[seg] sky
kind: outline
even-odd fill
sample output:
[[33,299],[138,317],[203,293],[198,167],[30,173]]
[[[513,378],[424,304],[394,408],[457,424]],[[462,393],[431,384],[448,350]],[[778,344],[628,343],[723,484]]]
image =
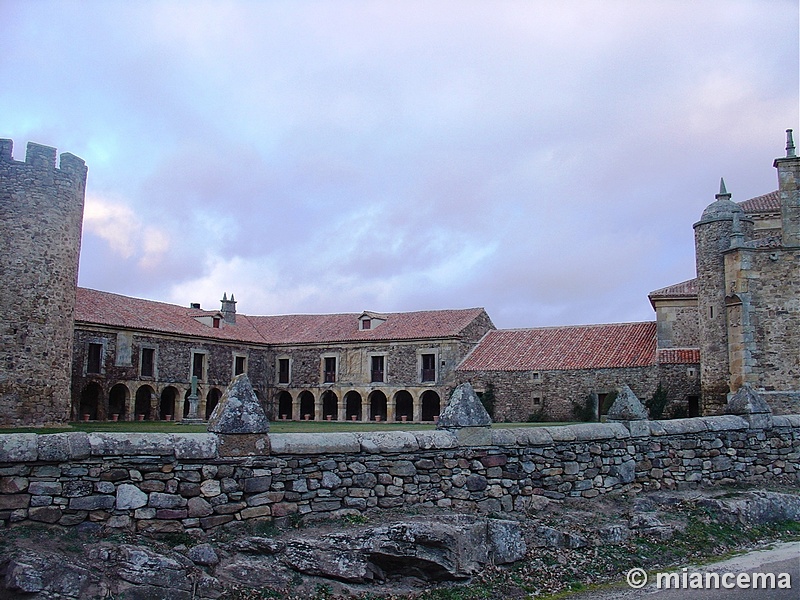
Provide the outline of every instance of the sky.
[[22,160],[29,140],[83,157],[89,168],[79,278],[80,286],[178,304],[218,308],[222,294],[235,294],[240,314],[390,312],[482,306],[500,328],[654,320],[648,292],[695,277],[693,225],[718,191],[720,176],[737,202],[778,189],[772,160],[785,154],[785,129],[800,130],[798,0],[587,0],[350,2],[345,0],[252,2],[0,0],[0,137],[14,140],[14,159]]

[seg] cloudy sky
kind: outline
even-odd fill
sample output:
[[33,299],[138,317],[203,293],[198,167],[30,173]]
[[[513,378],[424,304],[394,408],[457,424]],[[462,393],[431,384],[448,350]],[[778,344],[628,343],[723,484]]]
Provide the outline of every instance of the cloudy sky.
[[437,1],[123,2],[0,0],[0,137],[14,139],[14,158],[24,160],[24,144],[33,140],[82,157],[89,168],[79,285],[141,297],[215,309],[223,293],[235,293],[240,313],[257,314],[422,310],[484,306],[499,328],[654,319],[647,292],[694,276],[693,224],[714,197],[722,175],[737,202],[778,189],[772,159],[784,155],[785,128],[799,129],[798,0]]

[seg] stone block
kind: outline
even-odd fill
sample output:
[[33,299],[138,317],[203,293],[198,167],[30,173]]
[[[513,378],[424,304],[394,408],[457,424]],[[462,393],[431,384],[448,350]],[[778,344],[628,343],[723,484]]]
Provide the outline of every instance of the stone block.
[[732,415],[727,415],[702,417],[709,431],[742,430],[748,429],[749,426],[745,415],[744,417],[730,414]]
[[449,429],[467,427],[485,427],[491,425],[492,420],[469,382],[460,385],[454,389],[447,405],[440,415],[437,425],[437,429]]
[[69,509],[72,510],[90,511],[99,510],[109,510],[113,509],[115,501],[115,497],[108,495],[93,495],[91,496],[84,496],[71,498],[69,502]]
[[466,426],[453,430],[458,441],[459,446],[488,446],[492,445],[492,432],[489,427],[475,426]]
[[270,436],[270,440],[272,448],[272,455],[287,454],[314,455],[316,454],[325,455],[343,453],[358,453],[362,450],[358,434],[346,432],[334,432],[323,435],[306,433],[294,433],[274,434]]
[[357,435],[360,439],[362,451],[370,453],[391,453],[414,452],[419,450],[419,444],[416,437],[410,432],[387,432],[366,433]]
[[0,463],[29,462],[35,462],[38,457],[38,438],[37,434],[33,434],[16,433],[14,434],[6,434],[0,435]]
[[666,420],[659,421],[659,424],[663,430],[665,435],[681,435],[691,433],[699,433],[708,431],[705,417],[696,417],[695,418]]
[[229,385],[209,419],[208,428],[210,432],[225,434],[263,434],[269,432],[269,421],[258,399],[246,374],[240,374]]
[[191,459],[196,460],[217,458],[217,451],[218,439],[216,435],[209,433],[205,434],[199,433],[188,434],[172,434],[172,441],[174,448],[175,457],[179,459]]
[[70,432],[45,435],[40,435],[38,441],[38,460],[48,462],[64,462],[72,460],[81,460],[89,457],[91,451],[88,434],[83,432]]
[[443,449],[450,449],[458,447],[459,443],[457,438],[453,432],[445,430],[438,430],[434,431],[415,431],[413,434],[418,444],[420,450]]
[[628,421],[647,420],[648,416],[648,411],[632,391],[626,384],[619,388],[618,395],[609,409],[607,415],[607,419],[613,421]]
[[147,494],[140,490],[137,486],[129,484],[121,484],[117,487],[116,494],[116,508],[119,510],[128,510],[140,508],[147,505],[148,499]]
[[92,456],[170,456],[174,455],[173,438],[172,434],[162,433],[89,433],[88,437]]
[[253,434],[218,434],[218,442],[217,451],[220,457],[269,456],[271,451],[270,437],[264,434],[258,433]]

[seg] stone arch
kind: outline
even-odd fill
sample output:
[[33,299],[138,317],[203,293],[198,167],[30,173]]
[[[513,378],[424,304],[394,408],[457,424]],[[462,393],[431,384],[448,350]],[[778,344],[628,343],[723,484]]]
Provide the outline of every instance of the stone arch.
[[380,390],[375,390],[370,393],[368,397],[370,408],[370,419],[378,421],[387,421],[387,398],[384,392]]
[[328,420],[330,415],[330,420],[338,420],[338,396],[331,390],[326,390],[322,395],[321,399],[322,401],[322,415],[324,419]]
[[128,420],[128,409],[130,397],[130,391],[126,385],[122,383],[118,383],[113,386],[109,392],[109,407],[108,414],[109,418],[113,418],[113,415],[118,415],[118,420]]
[[424,421],[432,421],[440,414],[441,402],[439,394],[432,390],[426,390],[421,397],[421,419]]
[[167,386],[161,393],[159,413],[159,418],[165,421],[168,415],[170,419],[176,419],[176,401],[179,396],[178,390],[172,386]]
[[151,409],[151,399],[155,394],[155,393],[152,387],[148,385],[142,385],[137,390],[135,398],[134,410],[138,420],[138,415],[143,415],[143,420],[149,420],[152,418]]
[[413,396],[406,390],[400,390],[395,395],[395,404],[396,408],[394,417],[396,421],[403,421],[404,416],[406,421],[413,421]]
[[[360,393],[354,390],[350,390],[344,397],[346,420],[355,420],[359,421],[362,420],[362,398]],[[352,419],[355,415],[356,419]]]
[[216,387],[212,387],[208,392],[206,397],[205,410],[205,419],[208,420],[219,402],[222,396],[222,392]]
[[102,396],[102,389],[100,385],[94,381],[85,386],[81,393],[79,407],[78,418],[82,420],[86,420],[88,414],[88,420],[97,420],[100,414],[100,407]]
[[315,420],[315,400],[314,396],[311,392],[306,390],[300,393],[299,397],[300,413],[300,418],[305,419],[307,414],[310,420]]
[[293,417],[293,399],[290,393],[285,390],[281,390],[277,395],[278,414],[280,419],[291,420]]

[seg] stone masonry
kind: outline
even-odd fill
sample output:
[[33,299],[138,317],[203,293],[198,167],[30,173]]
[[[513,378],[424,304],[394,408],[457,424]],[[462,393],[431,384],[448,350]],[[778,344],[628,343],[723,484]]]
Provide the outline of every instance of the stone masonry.
[[72,345],[76,286],[87,170],[84,161],[71,154],[62,154],[56,168],[56,149],[32,143],[28,144],[24,163],[12,159],[12,140],[0,140],[0,272],[0,304],[3,308],[4,321],[0,334],[0,426],[37,425],[66,422],[69,416]]

